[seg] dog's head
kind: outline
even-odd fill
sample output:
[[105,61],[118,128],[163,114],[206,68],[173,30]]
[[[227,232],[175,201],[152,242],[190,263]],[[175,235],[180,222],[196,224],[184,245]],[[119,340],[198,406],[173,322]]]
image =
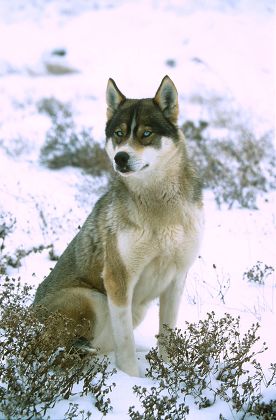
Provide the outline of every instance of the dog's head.
[[107,106],[106,143],[106,150],[116,172],[123,176],[137,175],[155,169],[160,165],[165,165],[169,158],[175,153],[177,144],[179,140],[179,133],[177,125],[178,111],[178,98],[177,91],[171,79],[166,75],[162,81],[153,99],[127,99],[118,88],[113,80],[109,79],[106,92]]

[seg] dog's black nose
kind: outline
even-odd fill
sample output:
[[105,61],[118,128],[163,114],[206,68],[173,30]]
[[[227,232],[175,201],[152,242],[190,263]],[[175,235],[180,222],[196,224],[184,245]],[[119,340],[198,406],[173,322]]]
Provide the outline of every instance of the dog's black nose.
[[129,155],[127,152],[121,151],[122,152],[118,152],[115,156],[114,159],[119,168],[124,168],[126,167],[130,156]]

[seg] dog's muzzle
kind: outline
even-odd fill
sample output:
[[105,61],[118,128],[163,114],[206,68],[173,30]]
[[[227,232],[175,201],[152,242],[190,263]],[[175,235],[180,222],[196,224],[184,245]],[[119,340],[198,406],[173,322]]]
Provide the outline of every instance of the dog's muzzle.
[[120,152],[119,152],[115,155],[114,160],[116,164],[116,170],[121,171],[119,172],[126,173],[131,171],[131,170],[129,166],[129,162],[130,156],[127,152],[122,151]]

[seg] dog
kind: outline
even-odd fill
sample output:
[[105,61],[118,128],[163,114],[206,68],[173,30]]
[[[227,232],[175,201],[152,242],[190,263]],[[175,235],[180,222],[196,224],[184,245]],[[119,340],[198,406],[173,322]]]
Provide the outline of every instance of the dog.
[[[198,254],[204,224],[202,192],[202,184],[194,165],[188,156],[184,135],[177,125],[178,113],[178,95],[175,85],[169,77],[165,75],[153,99],[126,99],[113,80],[109,79],[106,92],[107,108],[106,139],[106,151],[114,169],[114,176],[107,191],[99,200],[78,233],[61,256],[54,268],[37,289],[34,305],[42,305],[50,314],[57,311],[66,315],[81,326],[84,320],[89,320],[89,327],[78,334],[87,341],[91,347],[104,353],[114,351],[118,368],[131,376],[139,376],[133,330],[143,319],[152,300],[159,297],[159,334],[164,333],[164,325],[175,327],[179,307],[187,273]],[[166,361],[166,352],[159,343],[160,354]]]

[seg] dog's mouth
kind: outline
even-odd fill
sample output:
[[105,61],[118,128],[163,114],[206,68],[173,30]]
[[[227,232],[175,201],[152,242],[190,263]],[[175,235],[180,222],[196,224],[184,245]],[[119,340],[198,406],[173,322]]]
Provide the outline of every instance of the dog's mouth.
[[134,171],[130,168],[126,166],[127,167],[118,167],[117,165],[117,169],[116,167],[117,171],[118,171],[125,174],[125,173],[129,173]]
[[150,164],[145,164],[141,169],[137,170],[132,169],[132,168],[127,165],[123,167],[116,165],[116,171],[120,173],[125,176],[133,173],[142,171],[148,167],[149,165]]

